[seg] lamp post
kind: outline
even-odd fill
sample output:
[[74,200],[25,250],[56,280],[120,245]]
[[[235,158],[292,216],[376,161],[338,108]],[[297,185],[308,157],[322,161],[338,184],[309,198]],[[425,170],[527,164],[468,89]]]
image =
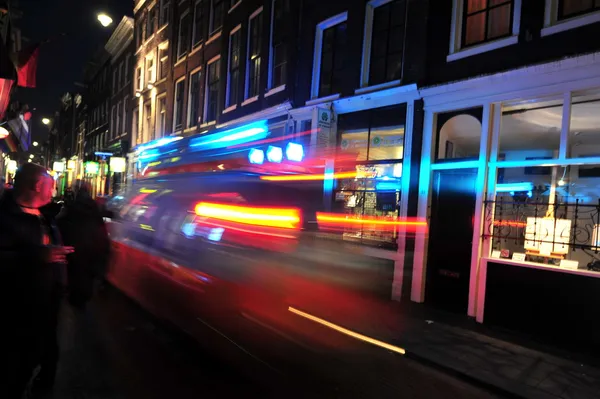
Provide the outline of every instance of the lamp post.
[[97,18],[100,23],[103,27],[107,27],[111,25],[113,21],[111,17],[105,13],[99,13],[97,16]]

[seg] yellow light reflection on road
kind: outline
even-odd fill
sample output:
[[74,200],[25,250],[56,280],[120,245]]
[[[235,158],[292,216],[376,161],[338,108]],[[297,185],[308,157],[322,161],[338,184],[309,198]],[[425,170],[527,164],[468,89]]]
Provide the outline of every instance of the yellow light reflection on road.
[[352,331],[322,319],[299,310],[289,306],[288,310],[293,313],[300,316],[325,326],[344,334],[352,337],[395,352],[404,355],[406,354],[406,351],[402,348],[386,343]]

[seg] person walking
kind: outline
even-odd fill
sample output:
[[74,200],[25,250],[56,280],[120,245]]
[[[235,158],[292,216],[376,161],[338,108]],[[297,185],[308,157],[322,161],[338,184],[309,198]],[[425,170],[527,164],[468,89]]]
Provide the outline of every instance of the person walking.
[[69,280],[68,299],[70,304],[83,310],[94,294],[95,281],[102,281],[109,261],[110,251],[110,242],[101,211],[91,195],[91,188],[88,183],[78,180],[74,186],[72,199],[65,202],[63,209],[57,218],[57,222],[65,244],[75,248],[75,252],[68,257],[68,276]]
[[0,330],[0,397],[10,399],[21,399],[36,367],[41,366],[35,385],[38,392],[50,391],[54,383],[58,358],[57,325],[61,299],[66,283],[66,256],[73,252],[73,248],[63,246],[55,221],[41,210],[52,200],[53,180],[42,166],[29,163],[22,166],[16,173],[12,190],[6,190],[0,199],[0,312],[3,321]]

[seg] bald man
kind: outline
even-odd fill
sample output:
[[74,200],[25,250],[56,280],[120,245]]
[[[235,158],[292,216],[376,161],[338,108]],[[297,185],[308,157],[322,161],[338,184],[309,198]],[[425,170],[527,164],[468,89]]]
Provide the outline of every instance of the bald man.
[[40,390],[50,390],[53,384],[58,358],[58,345],[56,337],[57,320],[61,297],[66,281],[66,255],[72,252],[72,248],[62,246],[60,236],[53,220],[44,214],[43,207],[51,202],[54,182],[42,166],[26,163],[16,173],[13,189],[5,191],[0,202],[0,397],[9,399],[21,397],[36,367],[41,365],[38,383]]

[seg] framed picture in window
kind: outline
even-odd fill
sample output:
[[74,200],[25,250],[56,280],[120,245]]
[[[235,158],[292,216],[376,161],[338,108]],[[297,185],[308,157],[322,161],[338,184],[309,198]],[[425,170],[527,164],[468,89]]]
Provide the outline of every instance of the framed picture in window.
[[454,152],[454,146],[452,142],[448,141],[446,141],[445,146],[445,158],[453,158]]

